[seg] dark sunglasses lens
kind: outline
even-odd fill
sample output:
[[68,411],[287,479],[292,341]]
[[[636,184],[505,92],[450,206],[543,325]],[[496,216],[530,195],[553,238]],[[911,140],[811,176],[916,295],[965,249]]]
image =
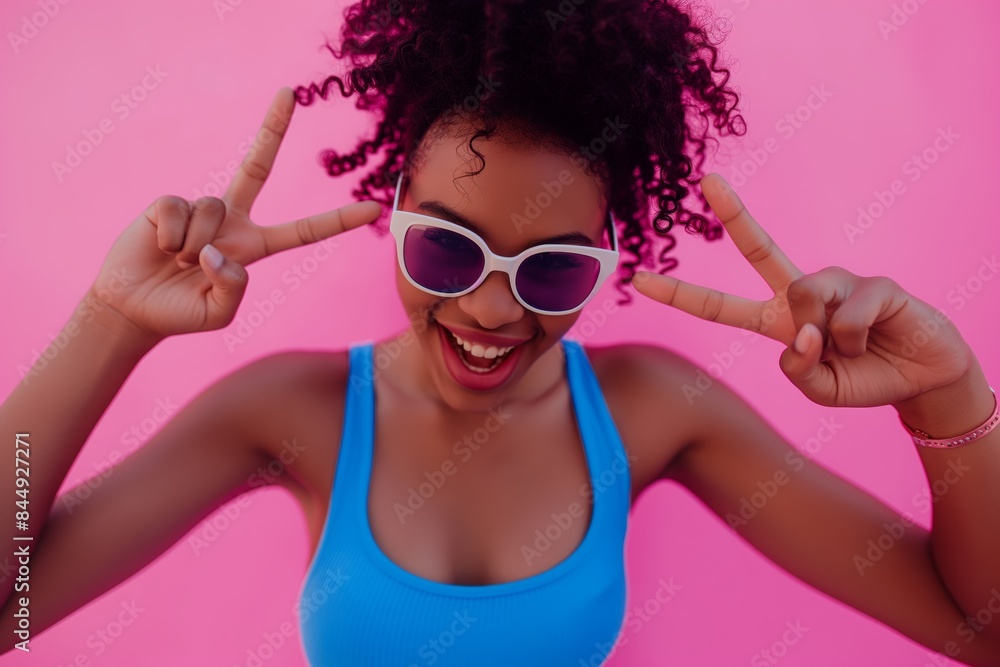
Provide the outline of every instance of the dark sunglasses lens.
[[531,256],[520,265],[515,280],[518,292],[527,303],[540,310],[557,312],[576,308],[589,296],[595,285],[600,273],[600,261],[596,258],[575,253],[553,252],[544,252]]
[[403,245],[403,257],[407,271],[414,281],[427,289],[442,293],[453,293],[463,291],[476,282],[483,272],[485,261],[482,251],[472,240],[452,231],[425,225],[413,225],[407,230]]

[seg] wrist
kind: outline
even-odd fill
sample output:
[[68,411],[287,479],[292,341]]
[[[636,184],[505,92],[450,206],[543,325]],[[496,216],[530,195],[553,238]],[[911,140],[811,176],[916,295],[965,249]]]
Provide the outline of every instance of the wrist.
[[971,365],[963,375],[952,383],[922,393],[893,405],[902,421],[908,426],[928,434],[937,439],[956,437],[976,428],[989,418],[996,405],[993,392],[978,362],[973,358]]
[[98,296],[90,287],[79,302],[68,326],[89,327],[96,327],[109,337],[111,344],[120,347],[143,354],[149,351],[166,337],[142,328]]

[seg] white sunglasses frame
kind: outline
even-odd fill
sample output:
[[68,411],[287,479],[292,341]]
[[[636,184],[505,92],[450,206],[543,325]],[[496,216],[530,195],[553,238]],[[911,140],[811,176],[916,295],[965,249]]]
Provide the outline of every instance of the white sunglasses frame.
[[[618,241],[613,216],[609,209],[608,226],[611,249],[569,244],[544,244],[531,247],[512,257],[502,256],[493,252],[479,235],[468,229],[453,222],[413,212],[398,210],[403,173],[401,172],[397,180],[394,202],[390,218],[390,231],[396,242],[398,264],[403,274],[412,285],[429,294],[445,297],[459,297],[471,292],[481,285],[492,272],[499,271],[507,274],[512,294],[523,307],[535,313],[545,315],[564,315],[578,312],[594,297],[608,277],[617,269],[619,258]],[[440,292],[426,288],[411,277],[406,267],[404,259],[404,239],[409,228],[419,224],[444,229],[457,233],[475,243],[483,253],[485,260],[483,272],[471,286],[464,290],[456,292]],[[582,255],[595,258],[600,262],[599,274],[589,295],[576,307],[568,310],[554,311],[541,310],[528,304],[518,292],[515,282],[515,276],[518,269],[525,260],[534,255],[551,251]]]

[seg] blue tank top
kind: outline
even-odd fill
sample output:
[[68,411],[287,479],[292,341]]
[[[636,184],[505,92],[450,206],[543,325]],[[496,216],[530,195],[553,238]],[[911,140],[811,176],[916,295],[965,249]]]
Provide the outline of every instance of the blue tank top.
[[[622,627],[626,598],[624,543],[630,504],[630,475],[628,459],[593,370],[580,343],[563,338],[568,386],[590,473],[590,485],[581,490],[581,506],[593,501],[591,522],[581,543],[568,557],[550,569],[520,580],[484,585],[458,585],[425,579],[400,567],[380,549],[369,527],[367,506],[373,456],[374,404],[372,342],[349,347],[349,374],[342,436],[328,513],[316,551],[300,591],[296,607],[304,652],[313,667],[490,667],[495,666],[596,667],[604,662]],[[546,550],[546,539],[557,540],[568,514],[542,529],[528,548]]]

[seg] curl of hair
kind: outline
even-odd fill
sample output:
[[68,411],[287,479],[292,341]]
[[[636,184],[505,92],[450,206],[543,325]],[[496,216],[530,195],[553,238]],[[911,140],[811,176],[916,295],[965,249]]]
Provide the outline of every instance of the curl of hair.
[[[600,181],[619,226],[620,248],[632,257],[623,258],[617,285],[625,303],[631,300],[625,288],[640,265],[664,273],[676,268],[674,225],[712,241],[722,236],[722,224],[688,207],[688,197],[701,177],[711,130],[720,135],[743,135],[747,128],[737,109],[739,95],[727,84],[731,74],[721,61],[711,11],[688,3],[648,0],[423,0],[361,0],[345,10],[339,51],[327,41],[324,46],[335,59],[351,63],[344,77],[333,76],[295,88],[296,103],[306,106],[337,92],[344,97],[356,96],[355,107],[378,115],[373,137],[346,153],[326,148],[318,157],[328,174],[335,177],[367,165],[369,157],[384,149],[384,158],[365,175],[351,195],[358,199],[372,199],[391,207],[397,175],[419,161],[418,147],[431,125],[473,124],[467,148],[481,159],[473,144],[477,139],[493,137],[501,123],[514,123],[523,139],[569,152],[579,164]],[[701,211],[712,213],[698,188]],[[375,230],[384,235],[387,226],[376,223]],[[650,199],[655,202],[655,213],[650,220]]]

